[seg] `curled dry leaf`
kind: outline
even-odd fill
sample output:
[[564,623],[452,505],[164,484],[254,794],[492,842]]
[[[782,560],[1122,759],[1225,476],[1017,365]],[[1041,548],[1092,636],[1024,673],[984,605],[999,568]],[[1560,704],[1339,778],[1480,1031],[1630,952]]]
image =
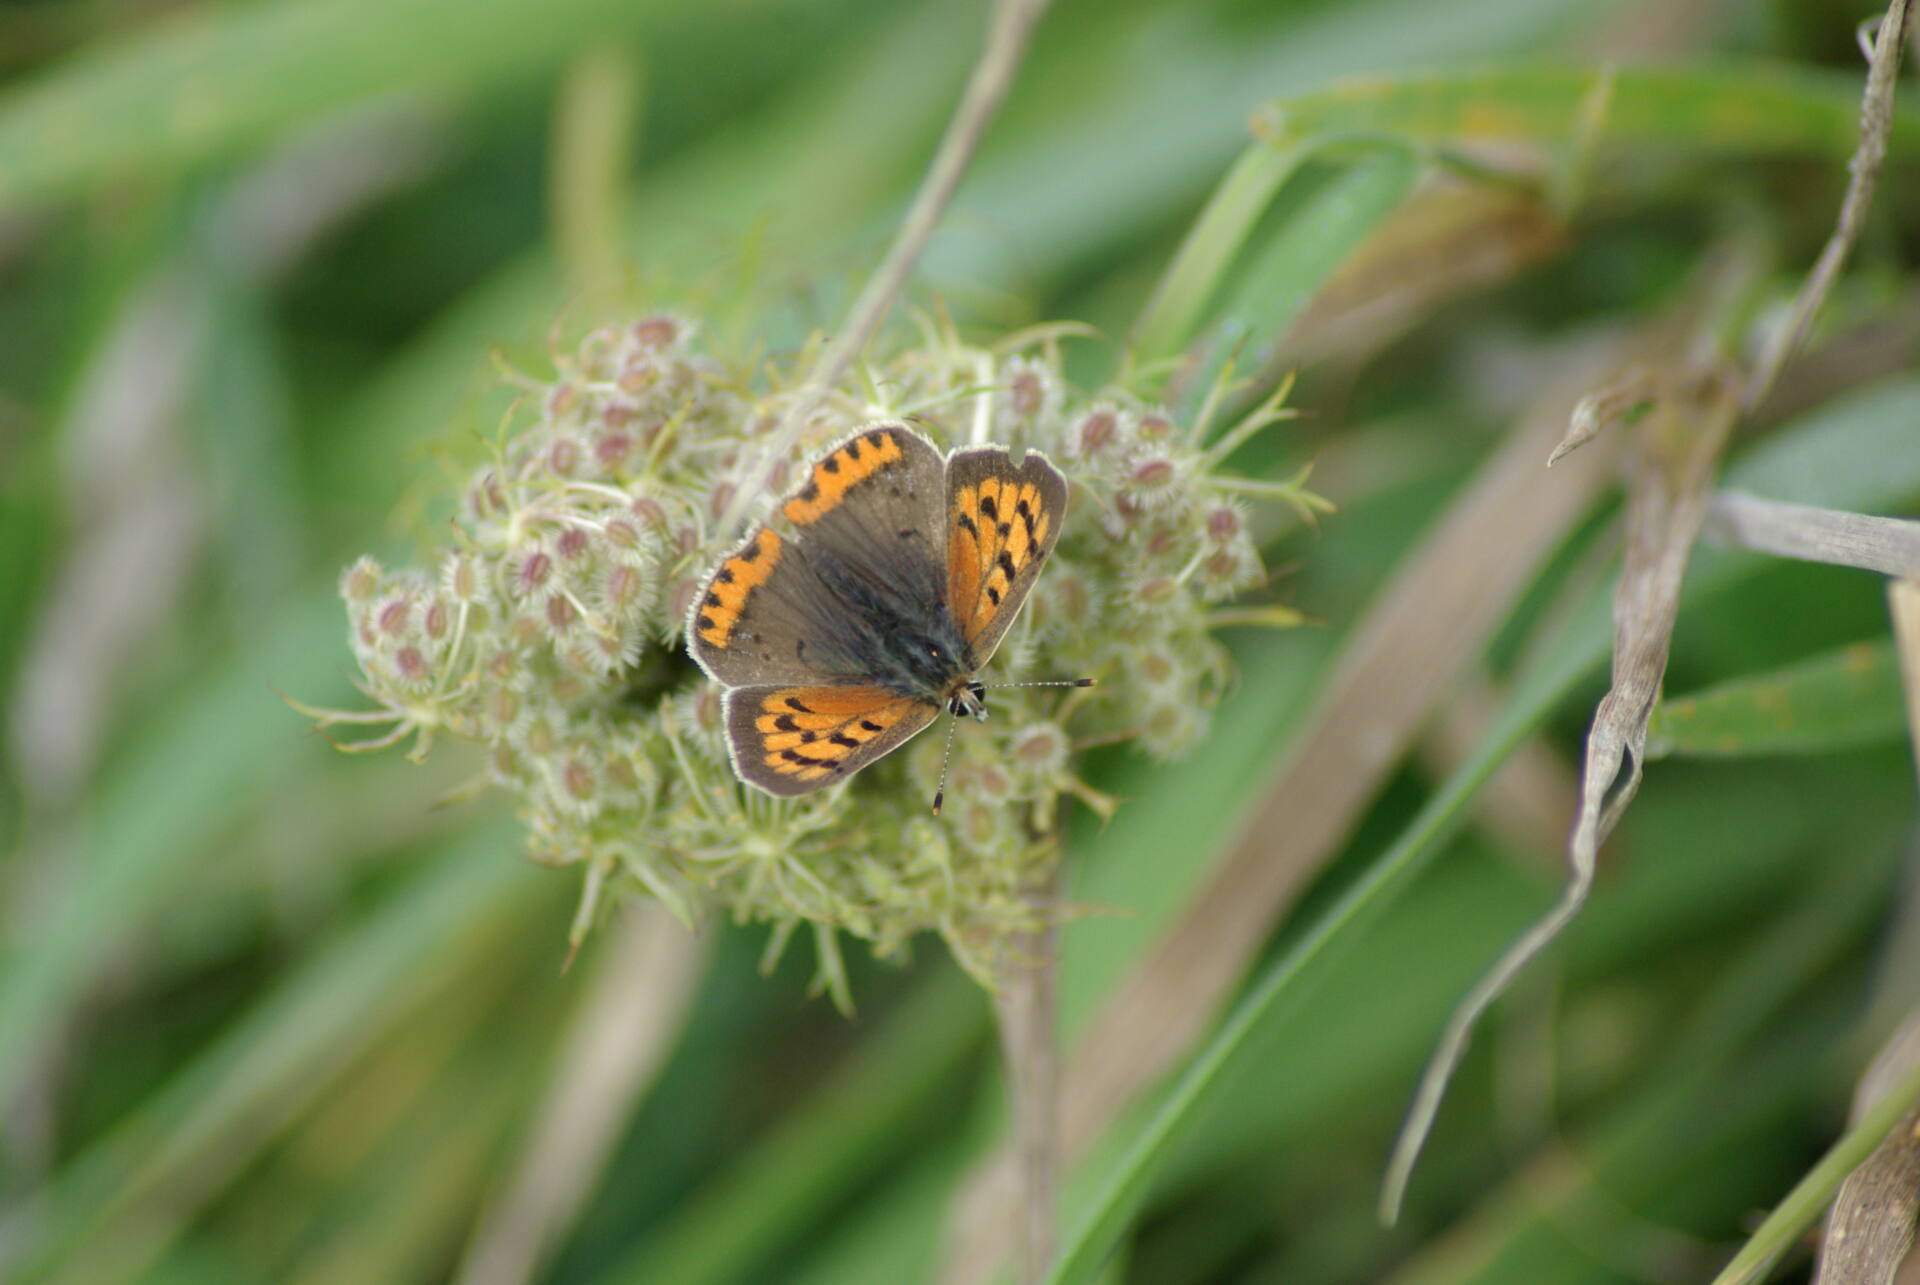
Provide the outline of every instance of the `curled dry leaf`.
[[1623,564],[1612,607],[1615,629],[1612,684],[1597,709],[1588,735],[1577,818],[1568,844],[1569,880],[1557,904],[1514,943],[1456,1009],[1427,1068],[1394,1153],[1382,1195],[1382,1218],[1392,1222],[1448,1081],[1479,1018],[1525,966],[1559,935],[1584,903],[1591,888],[1598,849],[1639,788],[1648,720],[1659,693],[1688,557],[1704,518],[1715,468],[1740,409],[1739,387],[1731,369],[1709,366],[1666,378],[1647,415],[1636,424],[1629,453]]

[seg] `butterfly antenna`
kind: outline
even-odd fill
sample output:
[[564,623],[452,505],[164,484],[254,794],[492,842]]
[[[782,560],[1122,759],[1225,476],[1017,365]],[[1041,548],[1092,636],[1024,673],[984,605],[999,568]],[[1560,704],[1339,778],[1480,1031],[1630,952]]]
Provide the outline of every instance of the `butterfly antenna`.
[[1060,686],[1082,688],[1097,686],[1095,678],[1086,678],[1051,680],[1037,680],[994,684],[996,688],[1050,686]]
[[[950,720],[949,731],[943,755],[938,787],[932,805],[932,813],[936,816],[940,815],[944,800],[944,785],[949,765],[954,737],[960,720],[955,717]],[[1009,687],[1059,686],[1081,688],[1096,686],[1096,679],[1085,678],[1054,680],[1037,680],[995,685],[1002,688]]]
[[932,814],[937,817],[941,814],[944,798],[944,784],[947,774],[954,737],[959,721],[959,717],[949,717],[949,733],[945,744],[939,778],[939,783],[932,804]]

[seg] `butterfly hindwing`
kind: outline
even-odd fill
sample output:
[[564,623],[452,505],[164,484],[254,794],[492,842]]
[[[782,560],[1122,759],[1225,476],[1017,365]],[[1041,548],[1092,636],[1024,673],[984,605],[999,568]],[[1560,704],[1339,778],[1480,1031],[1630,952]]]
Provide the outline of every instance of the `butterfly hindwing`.
[[1018,467],[1003,448],[989,447],[954,451],[947,465],[947,596],[953,616],[968,644],[974,667],[984,665],[1013,621],[1060,535],[1066,503],[1066,479],[1042,454],[1029,450]]
[[841,780],[890,752],[930,723],[940,713],[939,707],[877,686],[818,686],[766,684],[732,688],[726,692],[724,710],[734,769],[741,779],[776,795],[797,795]]

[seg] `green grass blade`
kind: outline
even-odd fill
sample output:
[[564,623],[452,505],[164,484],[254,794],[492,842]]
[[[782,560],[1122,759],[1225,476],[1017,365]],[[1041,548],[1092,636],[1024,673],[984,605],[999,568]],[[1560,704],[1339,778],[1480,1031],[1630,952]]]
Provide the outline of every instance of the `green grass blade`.
[[642,1242],[600,1280],[608,1283],[670,1281],[680,1285],[714,1285],[743,1280],[832,1203],[927,1106],[934,1089],[952,1082],[961,1063],[986,1038],[986,1008],[975,984],[954,970],[946,970],[905,1002],[826,1085],[748,1153],[744,1163],[692,1198],[687,1208],[673,1215],[660,1236]]
[[1764,1221],[1714,1281],[1713,1285],[1749,1285],[1764,1278],[1773,1264],[1794,1246],[1831,1202],[1842,1181],[1874,1151],[1907,1112],[1920,1102],[1920,1067],[1914,1067],[1894,1083],[1801,1180]]
[[15,1094],[49,1031],[71,1009],[99,964],[116,950],[125,932],[142,922],[236,815],[302,756],[318,752],[296,716],[274,697],[275,686],[324,699],[344,686],[340,677],[341,607],[330,589],[280,608],[271,634],[249,652],[212,666],[198,681],[187,683],[123,756],[117,770],[95,791],[85,829],[67,865],[68,878],[30,925],[0,971],[0,1101]]
[[1236,362],[1242,370],[1257,370],[1273,345],[1360,243],[1401,204],[1422,172],[1414,150],[1394,143],[1368,146],[1366,154],[1316,192],[1265,243],[1254,250],[1233,296],[1213,319],[1206,358],[1189,385],[1193,405],[1208,397],[1216,381]]
[[1195,222],[1135,324],[1131,339],[1134,359],[1147,364],[1179,352],[1199,323],[1204,307],[1279,188],[1307,156],[1305,148],[1276,148],[1257,144],[1243,153],[1222,181]]
[[[1600,66],[1536,65],[1353,80],[1318,93],[1273,100],[1255,116],[1256,132],[1273,146],[1291,146],[1335,134],[1391,135],[1410,140],[1560,144],[1570,142],[1582,127],[1581,114],[1598,79],[1612,75],[1612,91],[1595,140],[1602,146],[1666,145],[1694,151],[1734,154],[1814,153],[1841,159],[1850,156],[1858,140],[1860,78],[1774,64],[1732,62],[1715,65],[1605,68]],[[1920,149],[1920,110],[1904,105],[1898,110],[1891,146],[1899,154]]]
[[1906,733],[1898,661],[1889,640],[1856,644],[1764,674],[1738,678],[1683,697],[1665,700],[1655,709],[1649,728],[1647,756],[1718,757],[1819,753],[1897,740]]
[[348,104],[405,91],[456,92],[538,70],[605,32],[633,7],[615,0],[548,0],[540,5],[469,0],[293,0],[283,3],[211,10],[198,22],[166,24],[87,52],[0,97],[0,208],[76,194],[88,185],[129,172],[187,167],[243,150]]
[[1466,806],[1510,751],[1567,697],[1597,659],[1592,646],[1558,649],[1551,663],[1522,686],[1497,725],[1412,822],[1399,840],[1286,952],[1268,968],[1152,1114],[1067,1241],[1047,1285],[1089,1285],[1125,1233],[1160,1168],[1209,1093],[1221,1081],[1252,1034],[1293,998],[1303,977],[1324,963],[1333,948],[1378,914],[1405,887],[1464,820]]
[[67,1167],[45,1196],[42,1255],[84,1246],[100,1224],[156,1195],[176,1209],[180,1182],[198,1191],[229,1173],[253,1153],[234,1139],[285,1118],[422,993],[452,963],[469,956],[477,924],[524,901],[542,886],[539,869],[515,856],[511,836],[490,828],[443,855],[367,918],[345,930],[161,1088],[129,1119]]

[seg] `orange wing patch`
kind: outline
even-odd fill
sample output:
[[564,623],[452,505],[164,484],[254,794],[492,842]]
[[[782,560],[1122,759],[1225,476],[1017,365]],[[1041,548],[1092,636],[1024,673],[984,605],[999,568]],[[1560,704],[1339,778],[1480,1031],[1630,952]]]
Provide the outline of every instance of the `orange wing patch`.
[[783,511],[788,519],[801,526],[815,522],[840,504],[849,490],[887,465],[903,458],[902,448],[893,431],[878,430],[852,440],[816,465],[808,482],[785,505]]
[[1013,479],[990,477],[958,491],[949,520],[949,602],[969,643],[982,633],[998,613],[1015,580],[1045,545],[1052,519],[1036,486]]
[[697,636],[712,647],[724,651],[752,591],[768,580],[781,555],[782,541],[776,532],[764,527],[750,544],[723,563],[710,582],[696,622]]
[[848,759],[909,715],[921,703],[880,687],[803,687],[778,689],[761,698],[754,724],[764,765],[775,773],[804,782],[817,782],[839,769]]

